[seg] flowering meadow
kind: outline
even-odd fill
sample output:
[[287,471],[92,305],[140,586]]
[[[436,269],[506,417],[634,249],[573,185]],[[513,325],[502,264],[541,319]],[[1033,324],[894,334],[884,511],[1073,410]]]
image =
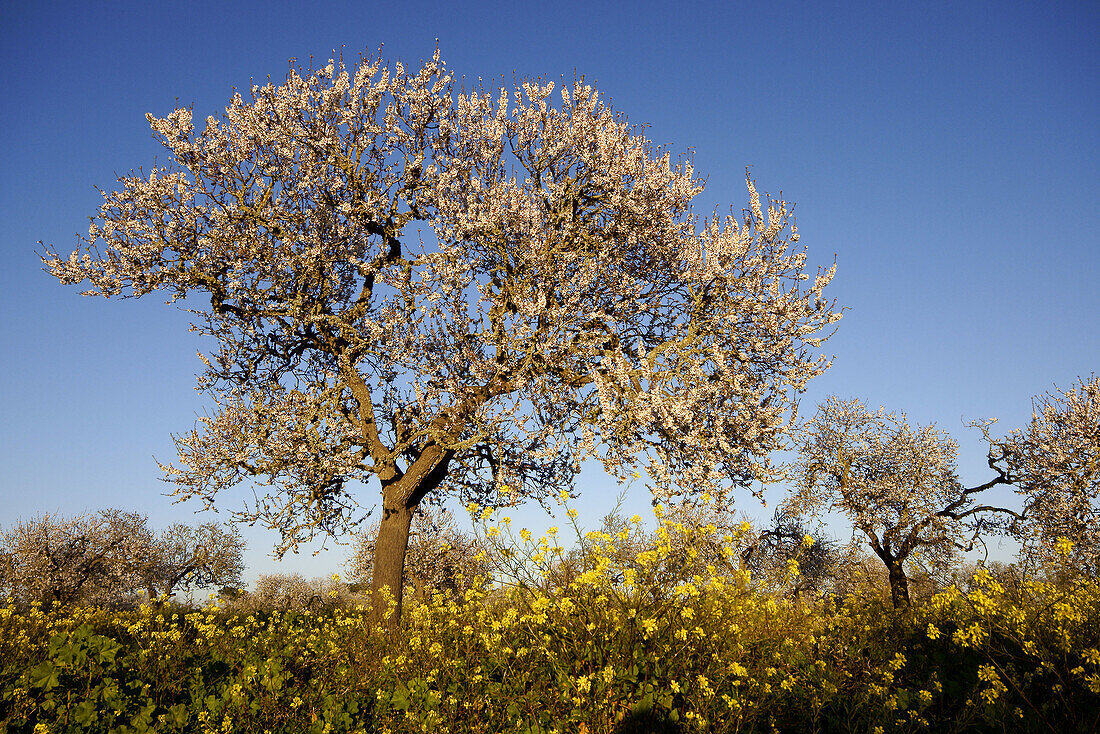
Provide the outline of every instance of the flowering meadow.
[[[896,612],[881,589],[868,584],[864,592],[792,598],[778,578],[758,578],[738,565],[736,547],[747,527],[690,526],[664,518],[649,544],[636,545],[637,515],[617,532],[585,533],[577,551],[567,555],[552,528],[543,538],[513,528],[504,516],[484,526],[485,546],[512,561],[503,572],[455,591],[407,595],[399,634],[370,627],[368,612],[350,596],[307,610],[242,611],[223,599],[201,610],[151,604],[128,610],[36,606],[0,609],[0,732],[591,732],[1086,732],[1100,725],[1100,588],[1067,572],[1009,584],[983,569]],[[697,549],[719,547],[727,563]],[[798,575],[797,559],[782,573]]]

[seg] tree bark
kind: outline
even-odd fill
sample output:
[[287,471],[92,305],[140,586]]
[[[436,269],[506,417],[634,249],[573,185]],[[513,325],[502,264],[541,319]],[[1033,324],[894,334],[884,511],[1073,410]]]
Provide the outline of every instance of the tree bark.
[[[399,498],[384,492],[382,517],[374,551],[371,622],[376,625],[381,623],[387,631],[391,632],[399,628],[403,594],[403,573],[412,517],[415,507],[411,507]],[[385,617],[392,604],[392,615]],[[388,588],[389,598],[383,592]]]
[[910,600],[908,584],[908,580],[901,561],[894,559],[888,563],[889,577],[893,607],[898,610],[907,608],[910,604]]
[[[375,546],[372,579],[372,598],[371,621],[374,625],[381,625],[389,634],[399,629],[402,608],[405,560],[413,514],[425,496],[439,486],[446,477],[449,463],[454,454],[453,450],[442,449],[437,445],[431,445],[422,450],[406,471],[398,477],[383,482],[383,511]],[[392,613],[387,616],[392,606]]]

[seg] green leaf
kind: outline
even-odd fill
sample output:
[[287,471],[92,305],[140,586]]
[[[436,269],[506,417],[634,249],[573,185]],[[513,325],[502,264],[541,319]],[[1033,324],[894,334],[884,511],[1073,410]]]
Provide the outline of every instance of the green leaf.
[[649,691],[638,701],[632,706],[632,711],[635,715],[648,713],[654,709],[654,693]]
[[39,688],[47,691],[51,690],[59,685],[59,680],[60,668],[52,661],[48,660],[41,663],[30,672],[30,679],[32,687]]
[[398,710],[408,710],[409,706],[409,689],[399,682],[398,686],[393,693],[390,700],[393,707]]
[[77,704],[72,711],[72,716],[74,721],[86,728],[96,721],[97,717],[96,708],[94,702],[85,700]]
[[68,644],[69,638],[64,635],[59,634],[51,636],[48,644],[47,653],[52,659],[57,656],[63,647],[64,647]]
[[102,664],[115,661],[117,654],[121,648],[120,644],[109,638],[101,637],[99,639],[101,643],[96,655],[98,662]]
[[190,715],[186,704],[180,703],[170,707],[164,717],[164,722],[175,728],[182,728],[189,722]]
[[152,727],[153,716],[156,709],[156,705],[151,703],[141,708],[143,709],[131,718],[130,724],[136,732],[141,733],[150,731]]

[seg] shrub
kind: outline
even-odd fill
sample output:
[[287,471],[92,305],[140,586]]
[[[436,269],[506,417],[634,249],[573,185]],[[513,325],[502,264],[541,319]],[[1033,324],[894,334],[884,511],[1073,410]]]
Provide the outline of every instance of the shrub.
[[[948,587],[902,612],[892,609],[887,595],[791,603],[788,596],[755,583],[745,569],[693,571],[671,552],[701,531],[669,520],[632,557],[623,546],[642,535],[627,527],[585,535],[571,577],[553,576],[565,554],[552,531],[538,539],[520,531],[512,570],[555,580],[540,586],[503,578],[472,585],[460,596],[437,593],[409,603],[397,638],[370,624],[364,610],[238,612],[214,607],[188,612],[149,608],[117,611],[59,606],[0,611],[0,726],[9,731],[87,730],[230,731],[548,732],[709,731],[713,732],[894,731],[909,732],[1090,731],[1100,704],[1100,589],[1089,583],[1062,585],[1030,580],[1009,588],[981,569],[965,585]],[[503,517],[483,527],[487,538],[509,538],[511,524]],[[721,544],[732,555],[737,537]],[[670,587],[652,583],[655,578],[675,580]]]

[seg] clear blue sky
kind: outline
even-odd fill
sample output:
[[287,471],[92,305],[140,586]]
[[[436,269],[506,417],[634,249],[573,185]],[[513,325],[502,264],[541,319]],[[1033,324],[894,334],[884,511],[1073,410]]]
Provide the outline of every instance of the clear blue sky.
[[[3,3],[0,10],[0,342],[8,353],[0,380],[0,525],[43,512],[77,513],[114,505],[148,513],[154,525],[201,520],[188,505],[172,505],[153,459],[174,459],[170,434],[190,429],[205,403],[193,389],[203,343],[187,330],[188,317],[154,296],[126,301],[83,298],[44,273],[34,253],[38,239],[70,252],[100,202],[94,186],[112,190],[115,174],[165,160],[144,119],[190,103],[199,118],[222,111],[235,87],[286,75],[288,58],[326,60],[343,45],[350,60],[385,43],[384,57],[413,63],[432,53],[437,38],[449,68],[469,79],[585,75],[655,142],[695,152],[695,168],[709,179],[703,209],[744,205],[743,169],[750,164],[759,187],[797,203],[798,225],[815,264],[839,263],[831,294],[849,310],[826,349],[837,360],[804,397],[804,412],[829,394],[860,397],[950,429],[960,443],[962,481],[985,482],[984,451],[960,420],[996,415],[1006,431],[1030,417],[1030,396],[1100,370],[1100,223],[1098,215],[1100,160],[1100,6],[1093,2],[808,3],[576,3],[263,2]],[[277,569],[315,575],[340,569],[344,550],[270,561],[271,534],[248,532],[250,575]],[[596,466],[582,475],[579,511],[593,525],[618,491]],[[534,528],[548,523],[535,505],[516,520]],[[645,511],[647,498],[634,491],[627,510]],[[761,517],[771,514],[747,498],[743,508]]]

